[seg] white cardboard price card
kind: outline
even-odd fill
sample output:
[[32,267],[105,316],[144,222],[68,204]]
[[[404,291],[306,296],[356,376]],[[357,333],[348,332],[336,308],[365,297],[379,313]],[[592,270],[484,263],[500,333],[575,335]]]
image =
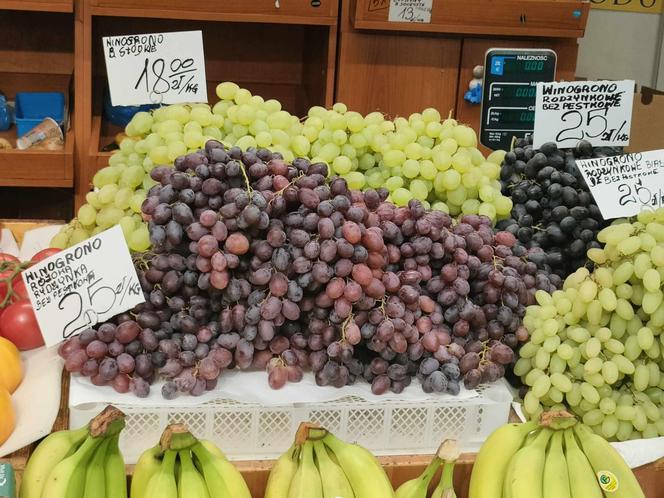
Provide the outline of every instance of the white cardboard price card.
[[431,23],[432,6],[433,0],[390,0],[389,13],[388,22],[424,23]]
[[629,145],[634,89],[634,80],[618,81],[541,82],[537,84],[534,135],[534,147],[538,148],[546,142],[554,142],[561,148],[572,148],[581,140],[587,140],[594,146],[624,146]]
[[40,262],[22,272],[22,276],[47,347],[53,346],[95,324],[134,307],[145,300],[121,227],[117,225],[112,228]]
[[609,219],[636,215],[644,208],[650,208],[655,209],[664,206],[664,149],[640,153],[627,154],[619,156],[581,160],[576,162],[604,218]]
[[207,102],[207,92],[202,31],[178,32],[103,37],[102,41],[105,58],[112,104],[116,106],[128,106],[150,104],[166,104]]

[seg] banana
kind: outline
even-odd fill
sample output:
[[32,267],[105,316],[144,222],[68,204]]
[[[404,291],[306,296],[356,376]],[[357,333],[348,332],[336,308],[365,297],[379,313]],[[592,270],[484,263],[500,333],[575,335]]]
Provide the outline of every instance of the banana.
[[104,439],[95,451],[88,466],[85,478],[84,493],[84,498],[105,498],[105,465],[110,439]]
[[282,498],[287,497],[291,482],[297,470],[298,452],[298,446],[292,445],[274,464],[268,478],[265,494],[265,498]]
[[575,439],[573,429],[568,429],[564,431],[565,447],[565,452],[569,477],[571,496],[573,498],[602,498],[603,495],[588,459],[579,447]]
[[105,466],[105,475],[106,479],[105,486],[105,492],[106,498],[127,498],[127,488],[125,463],[119,448],[119,433],[110,439]]
[[198,462],[198,467],[204,477],[206,483],[210,498],[226,498],[231,497],[235,498],[235,495],[230,490],[223,476],[220,465],[221,459],[209,451],[202,443],[198,442],[191,449]]
[[317,441],[313,443],[313,447],[319,471],[321,476],[323,491],[323,498],[354,498],[354,493],[346,476],[341,468],[335,463],[331,459],[323,442]]
[[511,498],[541,498],[543,493],[542,488],[543,486],[542,479],[545,461],[546,448],[549,440],[552,435],[552,431],[544,427],[535,438],[515,454],[510,465],[514,470],[511,476],[511,480],[506,482],[505,485],[511,487]]
[[201,445],[216,459],[215,464],[224,482],[231,493],[232,498],[252,498],[251,493],[242,475],[232,463],[227,458],[223,452],[212,442],[205,440],[200,440]]
[[469,498],[502,498],[503,484],[506,478],[506,472],[511,459],[523,444],[526,436],[538,427],[535,421],[522,424],[506,424],[492,433],[482,446],[474,464],[472,471],[469,489]]
[[588,459],[594,471],[600,487],[604,489],[606,495],[615,498],[646,498],[632,471],[618,452],[603,438],[597,435],[587,427],[581,424],[576,424],[575,431],[584,453]]
[[80,446],[88,435],[88,426],[76,430],[55,432],[44,439],[38,446],[27,463],[23,476],[19,494],[19,498],[41,498],[44,485],[54,467],[63,460],[73,454]]
[[352,486],[356,498],[394,498],[395,494],[391,484],[384,470],[376,458],[368,450],[358,445],[345,443],[329,433],[323,439],[325,444],[333,453]]
[[543,474],[543,498],[571,498],[571,493],[569,485],[569,476],[563,446],[563,433],[560,431],[555,431],[551,438],[550,445],[546,455]]
[[133,498],[144,498],[147,488],[151,478],[161,469],[161,457],[163,452],[159,444],[144,452],[140,457],[135,467],[131,482],[130,496]]
[[180,463],[178,487],[178,498],[209,498],[210,496],[204,479],[195,467],[189,450],[183,450],[178,453]]
[[151,477],[145,495],[137,498],[177,498],[178,493],[175,476],[175,464],[178,453],[174,450],[166,450],[159,471]]
[[307,440],[302,447],[298,468],[293,478],[290,489],[288,494],[288,498],[323,498],[323,492],[321,476],[314,462],[313,449],[313,443]]
[[453,478],[454,462],[444,462],[443,469],[440,481],[438,485],[435,489],[431,497],[432,498],[456,498],[456,494],[453,487]]
[[41,498],[79,498],[83,496],[86,478],[86,472],[90,459],[99,445],[103,442],[103,438],[95,438],[90,435],[86,439],[76,452],[72,455],[59,462],[53,469],[45,483]]
[[405,482],[397,489],[395,494],[396,498],[427,498],[428,487],[443,461],[436,456],[432,460],[420,476]]

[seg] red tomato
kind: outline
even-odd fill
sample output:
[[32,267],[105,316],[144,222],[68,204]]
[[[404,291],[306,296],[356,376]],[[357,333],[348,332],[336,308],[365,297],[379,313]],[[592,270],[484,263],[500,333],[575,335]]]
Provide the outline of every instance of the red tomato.
[[44,345],[44,341],[34,312],[30,302],[26,300],[21,300],[12,304],[5,308],[0,318],[0,335],[12,342],[21,350],[28,350],[37,348]]
[[30,263],[34,264],[47,258],[52,256],[57,253],[61,251],[60,249],[56,248],[48,248],[40,251],[33,256]]
[[29,300],[28,293],[24,282],[20,275],[14,279],[12,288],[14,294],[13,301],[25,300]]
[[[1,280],[11,276],[14,270],[14,265],[11,263],[20,264],[20,262],[17,258],[12,255],[5,253],[0,253],[0,304],[4,300],[7,294],[7,287],[6,283],[1,281]],[[8,263],[7,268],[3,269],[3,266]]]

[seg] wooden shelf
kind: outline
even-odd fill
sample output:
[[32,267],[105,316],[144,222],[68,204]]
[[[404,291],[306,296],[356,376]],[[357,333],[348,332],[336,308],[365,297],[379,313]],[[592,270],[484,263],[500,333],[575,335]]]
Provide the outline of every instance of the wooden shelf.
[[310,0],[253,0],[249,2],[245,0],[199,0],[192,2],[180,0],[143,0],[139,2],[132,0],[90,0],[90,14],[94,16],[111,16],[198,20],[211,21],[245,22],[336,26],[339,0],[321,0],[317,2]]
[[0,10],[12,10],[29,11],[50,12],[73,13],[74,9],[74,0],[0,0]]
[[388,21],[389,7],[390,2],[386,0],[351,0],[356,7],[351,6],[351,22],[356,29],[369,30],[403,31],[423,33],[436,33],[542,37],[560,37],[577,38],[583,36],[589,9],[589,3],[576,0],[437,0],[433,4],[431,23],[401,23]]

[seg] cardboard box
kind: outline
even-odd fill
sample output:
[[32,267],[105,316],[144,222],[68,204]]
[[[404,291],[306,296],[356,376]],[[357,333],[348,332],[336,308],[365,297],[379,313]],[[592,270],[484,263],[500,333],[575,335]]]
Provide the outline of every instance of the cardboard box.
[[635,93],[633,111],[630,139],[630,145],[626,148],[630,152],[639,152],[653,150],[664,149],[664,92],[652,89],[646,87],[642,87],[639,92]]

